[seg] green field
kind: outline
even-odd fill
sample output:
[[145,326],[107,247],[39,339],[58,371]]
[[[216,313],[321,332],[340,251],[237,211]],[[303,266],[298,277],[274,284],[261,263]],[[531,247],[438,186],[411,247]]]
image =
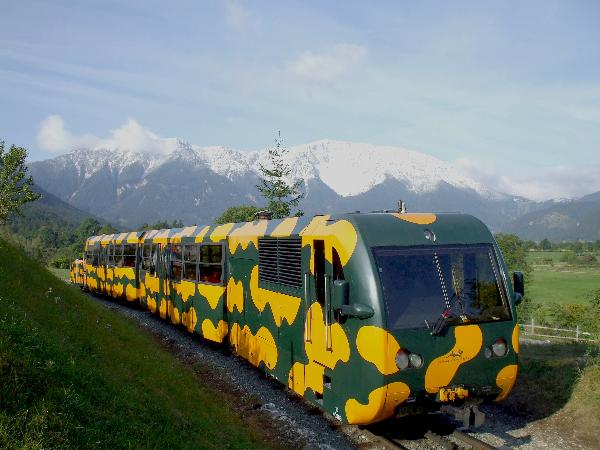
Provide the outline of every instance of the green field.
[[557,303],[588,303],[587,296],[592,289],[600,288],[600,270],[587,268],[550,269],[546,268],[534,267],[533,281],[527,286],[527,294],[533,300],[540,303],[554,302]]
[[152,335],[122,316],[89,299],[76,288],[61,281],[43,267],[12,246],[0,239],[0,448],[257,448],[273,446],[268,437],[268,426],[259,424],[252,427],[247,411],[239,409],[240,400],[232,394],[221,392],[207,379],[208,375],[191,364],[182,363]]
[[558,263],[565,252],[561,251],[528,251],[527,255],[529,262],[535,265],[541,264],[545,264],[545,261],[551,259],[554,263]]
[[600,288],[600,267],[596,265],[570,265],[559,260],[566,252],[558,251],[530,251],[527,256],[534,269],[532,281],[526,286],[527,294],[533,301],[544,304],[551,302],[558,303],[584,304],[588,302],[588,295],[594,289]]

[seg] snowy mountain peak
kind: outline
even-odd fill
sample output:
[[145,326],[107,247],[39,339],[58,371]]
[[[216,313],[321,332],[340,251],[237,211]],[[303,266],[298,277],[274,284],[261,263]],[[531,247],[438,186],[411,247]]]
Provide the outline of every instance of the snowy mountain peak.
[[[340,196],[349,197],[360,195],[389,180],[397,180],[411,192],[421,194],[434,192],[442,182],[461,190],[470,190],[485,198],[492,199],[502,199],[504,195],[488,189],[451,164],[426,154],[404,148],[324,139],[307,144],[290,147],[283,157],[292,169],[291,179],[302,179],[307,183],[313,180],[319,180]],[[230,180],[249,175],[260,175],[259,164],[268,164],[268,150],[245,152],[221,146],[202,147],[176,138],[162,139],[163,145],[161,152],[155,146],[147,151],[110,148],[78,149],[72,153],[55,158],[53,162],[67,161],[75,165],[83,178],[87,178],[102,168],[107,166],[114,173],[120,173],[129,166],[138,165],[142,167],[144,175],[157,169],[167,161],[180,160],[192,167],[203,167]]]

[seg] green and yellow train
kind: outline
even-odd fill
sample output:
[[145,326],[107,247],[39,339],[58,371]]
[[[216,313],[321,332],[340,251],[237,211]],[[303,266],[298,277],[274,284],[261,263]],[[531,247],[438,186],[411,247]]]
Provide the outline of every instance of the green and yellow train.
[[497,244],[487,227],[475,217],[459,214],[415,214],[382,212],[265,220],[243,223],[94,236],[87,240],[84,259],[72,263],[71,281],[93,292],[138,303],[154,313],[212,341],[229,344],[236,353],[286,385],[296,393],[347,424],[369,424],[412,410],[414,406],[473,405],[482,400],[503,400],[516,382],[519,339],[515,308],[523,292],[521,275],[516,272],[514,290]]

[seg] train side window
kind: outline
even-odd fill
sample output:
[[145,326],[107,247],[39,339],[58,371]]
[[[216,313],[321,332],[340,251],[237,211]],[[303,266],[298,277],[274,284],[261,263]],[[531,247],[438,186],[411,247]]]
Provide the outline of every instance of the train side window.
[[123,244],[119,244],[115,246],[115,266],[118,267],[123,267]]
[[223,264],[223,255],[222,246],[219,244],[211,244],[209,245],[202,245],[200,248],[199,271],[199,281],[205,283],[222,284]]
[[171,264],[170,273],[172,281],[180,281],[182,274],[182,260],[181,247],[178,243],[171,246]]
[[135,267],[136,262],[137,246],[136,244],[126,244],[124,247],[123,259],[123,263],[124,267]]
[[99,248],[97,247],[92,247],[89,251],[88,257],[89,261],[88,263],[92,265],[97,267],[99,264]]
[[345,280],[344,272],[340,257],[336,249],[334,248],[332,249],[333,269],[333,279],[336,280]]
[[107,251],[107,265],[110,267],[114,267],[114,244],[112,243],[110,244],[109,245]]
[[190,281],[197,281],[197,274],[198,252],[198,245],[185,245],[183,249],[183,279]]
[[93,251],[90,249],[88,249],[85,254],[85,264],[89,264],[87,265],[93,264]]
[[147,271],[151,270],[150,269],[151,262],[152,256],[152,245],[149,243],[145,243],[142,248],[142,270]]
[[[150,274],[151,276],[155,276],[157,270],[158,262],[157,264],[158,258],[158,248],[159,248],[157,244],[152,244],[151,258],[149,268]],[[165,270],[163,266],[163,274]]]

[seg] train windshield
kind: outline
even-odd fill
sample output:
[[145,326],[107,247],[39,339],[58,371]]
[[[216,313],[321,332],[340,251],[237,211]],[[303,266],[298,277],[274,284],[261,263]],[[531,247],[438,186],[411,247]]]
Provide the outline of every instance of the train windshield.
[[374,247],[373,251],[382,286],[388,321],[389,329],[432,328],[442,313],[446,312],[448,325],[453,325],[507,320],[511,319],[506,292],[492,246],[487,244],[426,247]]

